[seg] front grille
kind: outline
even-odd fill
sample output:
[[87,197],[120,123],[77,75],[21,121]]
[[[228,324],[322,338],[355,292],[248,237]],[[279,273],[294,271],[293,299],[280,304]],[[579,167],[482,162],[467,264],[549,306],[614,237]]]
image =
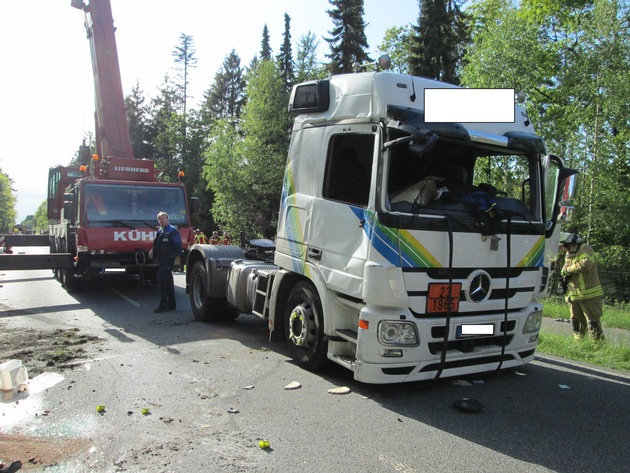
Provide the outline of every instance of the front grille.
[[[445,334],[446,326],[435,326],[431,328],[431,334],[432,338],[444,338]],[[509,320],[507,324],[507,331],[510,332],[514,330],[516,325],[516,320]],[[502,334],[505,326],[505,322],[501,322],[500,327],[500,334]]]
[[[499,336],[484,338],[469,338],[458,340],[449,341],[446,346],[446,350],[457,350],[463,353],[468,353],[474,351],[474,348],[486,346],[508,346],[514,336],[510,335],[506,337],[501,335]],[[444,342],[440,341],[441,342],[435,342],[429,343],[429,350],[434,355],[441,353],[444,347]]]
[[[502,357],[499,355],[477,358],[469,358],[461,360],[449,361],[445,362],[444,369],[451,369],[477,365],[509,361],[513,360],[515,356],[508,354],[504,354]],[[439,363],[424,366],[419,372],[436,371],[441,368],[441,364]]]

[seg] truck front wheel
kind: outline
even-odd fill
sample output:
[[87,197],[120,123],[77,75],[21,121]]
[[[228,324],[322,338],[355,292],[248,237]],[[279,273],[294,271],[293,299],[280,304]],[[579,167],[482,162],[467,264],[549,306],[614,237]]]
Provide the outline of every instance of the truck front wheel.
[[327,360],[327,343],[324,339],[323,312],[320,299],[315,288],[310,282],[303,281],[296,284],[291,290],[286,307],[285,318],[288,345],[293,357],[300,365],[309,370],[316,370],[321,368]]
[[207,291],[208,283],[208,276],[207,271],[203,262],[199,262],[194,265],[191,273],[189,298],[193,314],[196,320],[204,322],[208,322],[217,320],[234,319],[240,314],[228,306],[226,299],[222,298],[210,298]]

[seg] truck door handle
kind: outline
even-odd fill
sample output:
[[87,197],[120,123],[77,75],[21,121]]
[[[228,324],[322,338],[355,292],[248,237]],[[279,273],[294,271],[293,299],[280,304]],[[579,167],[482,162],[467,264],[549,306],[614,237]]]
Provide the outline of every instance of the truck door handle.
[[320,260],[321,258],[322,253],[321,249],[309,247],[307,251],[308,257],[313,259],[316,260]]

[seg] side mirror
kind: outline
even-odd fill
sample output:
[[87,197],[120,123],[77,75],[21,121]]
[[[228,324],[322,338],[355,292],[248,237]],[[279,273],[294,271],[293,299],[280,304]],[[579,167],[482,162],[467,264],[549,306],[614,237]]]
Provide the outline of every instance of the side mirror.
[[75,223],[76,219],[75,195],[71,193],[65,193],[64,196],[63,214],[64,212],[63,218],[70,221],[72,225]]
[[577,188],[577,175],[579,171],[564,167],[561,159],[553,155],[549,155],[547,159],[547,169],[546,190],[548,217],[546,224],[546,238],[550,238],[554,231],[556,224],[570,221],[573,210],[572,204],[576,194]]
[[559,203],[558,204],[560,208],[557,223],[567,223],[571,221],[573,212],[575,207],[573,205],[577,190],[577,173],[569,176],[564,181],[560,183],[562,187]]
[[200,201],[198,197],[191,197],[190,200],[190,213],[196,213],[199,209],[200,205]]

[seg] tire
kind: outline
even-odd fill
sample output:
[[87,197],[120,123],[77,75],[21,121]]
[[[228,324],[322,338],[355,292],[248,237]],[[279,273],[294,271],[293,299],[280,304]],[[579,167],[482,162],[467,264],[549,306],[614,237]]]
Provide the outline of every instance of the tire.
[[232,320],[238,317],[239,313],[228,306],[226,299],[209,297],[207,291],[208,277],[204,262],[200,261],[195,264],[191,273],[189,298],[193,314],[196,320],[204,322],[210,322],[220,320]]
[[[53,254],[58,253],[58,242],[56,237],[51,237],[50,248],[50,253]],[[58,269],[54,269],[52,271],[55,279],[60,281],[60,270]]]
[[[79,284],[79,280],[75,277],[73,269],[64,268],[60,270],[60,282],[67,292],[73,292],[78,289]],[[61,245],[61,253],[68,253],[67,243],[64,241]]]
[[300,365],[306,369],[314,371],[323,367],[327,361],[328,342],[324,339],[323,314],[320,298],[315,288],[310,282],[303,281],[296,284],[291,290],[285,310],[285,328],[289,348],[293,358]]

